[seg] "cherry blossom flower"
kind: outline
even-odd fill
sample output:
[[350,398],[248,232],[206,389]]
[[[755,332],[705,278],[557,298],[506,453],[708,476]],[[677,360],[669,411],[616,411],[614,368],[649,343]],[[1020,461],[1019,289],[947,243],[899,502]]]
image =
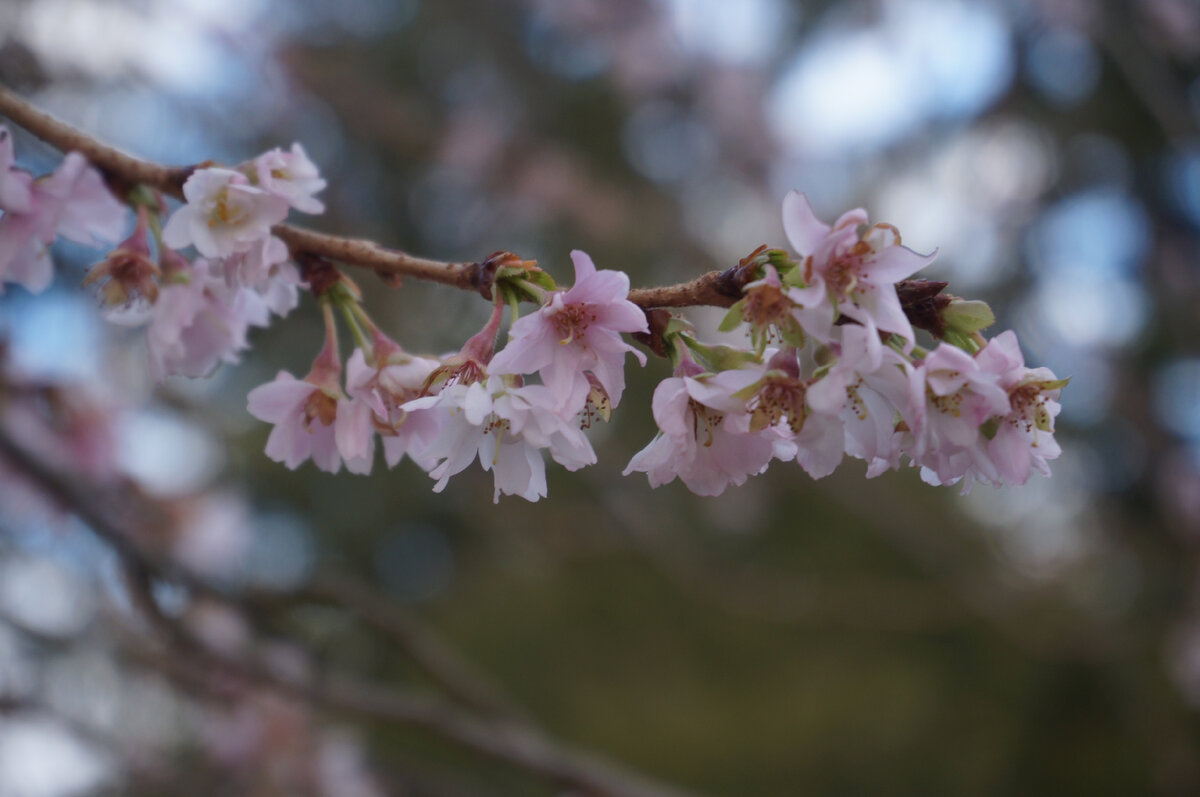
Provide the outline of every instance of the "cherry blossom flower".
[[928,355],[916,370],[914,403],[920,401],[923,409],[921,421],[913,427],[914,437],[910,452],[913,460],[931,469],[941,483],[959,479],[977,458],[968,451],[981,439],[980,427],[992,417],[1008,415],[1010,408],[1007,392],[999,385],[999,373],[982,368],[977,358],[950,344],[942,343]]
[[784,286],[775,267],[769,264],[764,267],[764,278],[745,284],[742,314],[760,339],[762,331],[771,326],[777,328],[784,340],[798,345],[803,341],[796,333],[795,327],[823,342],[828,340],[834,323],[835,309],[827,294],[824,284],[818,281],[805,287]]
[[841,343],[834,345],[838,359],[823,376],[810,386],[807,396],[811,409],[820,416],[811,419],[813,423],[841,425],[844,430],[845,453],[868,462],[868,477],[873,477],[899,464],[901,439],[896,433],[897,414],[910,425],[918,423],[919,409],[912,401],[912,382],[911,367],[902,355],[890,348],[879,348],[877,331],[858,325],[841,326]]
[[907,278],[933,260],[938,252],[922,255],[900,245],[900,235],[891,225],[876,224],[860,236],[859,227],[868,224],[867,212],[860,208],[846,212],[830,227],[817,219],[805,195],[792,190],[785,198],[783,206],[783,222],[789,242],[797,252],[805,255],[805,276],[810,285],[823,284],[836,303],[838,311],[854,319],[873,332],[877,329],[901,335],[910,345],[914,338],[912,327],[903,311],[894,286],[896,282]]
[[567,291],[554,291],[542,308],[514,322],[510,332],[511,341],[491,360],[490,373],[525,374],[539,372],[559,408],[572,414],[582,409],[582,402],[588,391],[586,373],[591,372],[608,395],[612,407],[618,404],[625,385],[624,368],[625,353],[631,352],[644,365],[646,356],[620,338],[621,332],[645,332],[648,327],[643,311],[627,299],[630,285],[628,276],[621,271],[597,270],[591,258],[579,249],[571,252],[576,274],[575,284]]
[[244,174],[229,169],[209,168],[196,170],[182,186],[187,203],[175,211],[163,229],[163,242],[176,250],[192,244],[204,257],[223,257],[248,250],[269,236],[271,226],[284,220],[288,212],[288,201],[251,184]]
[[252,390],[248,396],[248,410],[255,418],[275,425],[268,439],[265,451],[267,456],[293,470],[310,457],[320,470],[336,473],[340,470],[342,458],[336,437],[335,423],[339,414],[339,399],[343,398],[339,383],[340,366],[336,352],[336,340],[331,347],[329,341],[315,362],[308,376],[302,381],[281,370],[274,380]]
[[[773,433],[775,458],[787,461],[795,460],[815,480],[834,472],[844,455],[844,432],[842,424],[827,417],[819,417],[809,424],[808,419],[812,413],[807,403],[808,387],[816,380],[804,378],[801,374],[795,348],[787,347],[778,351],[766,350],[763,363],[752,363],[741,369],[723,372],[710,381],[726,383],[728,396],[724,402],[738,402],[733,405],[739,412],[730,423],[731,430],[747,425],[750,432],[768,430]],[[712,406],[722,406],[714,400]]]
[[1051,474],[1047,461],[1060,457],[1061,449],[1054,437],[1055,419],[1062,409],[1057,399],[1067,380],[1060,380],[1047,367],[1027,368],[1015,334],[1010,329],[993,338],[976,356],[982,370],[998,374],[1000,387],[1007,391],[1011,410],[995,420],[994,434],[988,435],[991,430],[984,426],[987,453],[1003,484],[1024,485],[1034,469],[1046,476]]
[[749,476],[764,471],[776,452],[774,440],[766,434],[751,429],[751,420],[743,405],[733,394],[745,388],[758,376],[757,372],[724,371],[719,374],[707,375],[692,361],[683,359],[674,376],[662,381],[655,390],[652,402],[653,415],[660,430],[654,439],[631,459],[623,473],[646,472],[651,487],[657,487],[678,478],[695,494],[717,496],[730,484],[742,485]]
[[[1057,400],[1065,380],[1059,380],[1048,368],[1027,369],[1014,332],[1007,331],[990,340],[971,360],[974,370],[962,365],[962,358],[954,354],[952,378],[939,386],[949,399],[938,396],[934,371],[925,376],[930,398],[924,440],[918,440],[913,463],[922,466],[922,479],[937,485],[961,482],[965,493],[978,481],[996,486],[1025,484],[1034,469],[1049,476],[1048,460],[1056,459],[1062,451],[1054,437],[1054,422],[1061,408]],[[949,392],[960,381],[965,383],[953,393]]]
[[437,480],[433,491],[442,492],[451,476],[465,470],[476,457],[482,467],[494,473],[494,502],[503,494],[518,495],[532,502],[547,495],[545,464],[540,450],[546,449],[555,461],[572,471],[594,463],[597,459],[589,442],[578,425],[560,415],[550,389],[542,385],[512,386],[512,376],[490,375],[485,380],[467,384],[457,381],[443,388],[438,394],[409,401],[401,407],[411,418],[420,413],[434,413],[437,425],[437,437],[417,456],[437,463],[429,475]]
[[89,245],[118,240],[126,226],[127,209],[108,192],[99,173],[77,152],[68,154],[55,172],[31,182],[27,212],[9,208],[0,220],[0,285],[7,281],[21,284],[33,294],[44,290],[52,280],[53,268],[49,247],[58,235]]
[[222,362],[236,363],[240,352],[248,348],[247,333],[250,325],[266,326],[270,319],[261,297],[246,289],[230,289],[223,278],[213,273],[209,262],[201,257],[195,261],[189,274],[182,281],[170,282],[161,288],[147,332],[147,339],[152,372],[159,381],[172,373],[196,378],[207,376]]
[[[441,364],[439,360],[408,355],[393,343],[388,348],[380,344],[386,339],[376,334],[375,354],[385,363],[377,368],[368,365],[363,351],[357,348],[346,363],[346,393],[373,412],[373,426],[381,436],[387,463],[392,468],[407,454],[416,454],[431,444],[437,432],[435,415],[427,412],[411,414],[401,408],[403,404],[420,396],[429,378]],[[426,471],[432,467],[432,462],[418,456],[415,460]]]
[[292,207],[304,213],[317,214],[324,212],[324,204],[313,196],[325,188],[327,184],[300,144],[294,142],[289,153],[276,148],[256,157],[248,166],[259,187],[271,194],[284,200]]
[[48,205],[56,209],[54,227],[57,234],[75,242],[93,246],[112,243],[119,240],[127,225],[129,211],[126,205],[116,199],[107,188],[100,173],[79,153],[72,152],[67,154],[57,170],[47,177],[35,182],[34,192],[36,203]]
[[236,253],[218,261],[228,286],[232,289],[243,287],[253,290],[261,299],[266,308],[275,315],[285,316],[299,304],[299,289],[303,284],[299,271],[288,259],[288,250],[283,241],[275,236],[269,236],[253,244],[246,251]]
[[135,304],[142,305],[141,312],[158,299],[158,279],[161,275],[161,271],[152,259],[147,237],[147,212],[144,207],[139,210],[138,223],[133,233],[108,254],[105,260],[95,265],[84,278],[83,285],[101,283],[100,293],[102,303],[105,307],[128,311]]

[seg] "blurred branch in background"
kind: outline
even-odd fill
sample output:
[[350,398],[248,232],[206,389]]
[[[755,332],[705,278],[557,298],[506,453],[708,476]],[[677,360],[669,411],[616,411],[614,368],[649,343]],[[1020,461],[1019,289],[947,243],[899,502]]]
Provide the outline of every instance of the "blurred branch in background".
[[[256,604],[285,609],[303,600],[327,601],[376,629],[381,629],[452,697],[486,716],[480,719],[426,695],[403,692],[318,671],[297,677],[293,670],[309,671],[315,662],[291,660],[283,671],[263,662],[221,653],[194,636],[182,623],[164,613],[154,593],[158,579],[179,584],[195,594],[195,600],[218,600],[251,624],[255,616],[237,596],[144,549],[137,541],[159,534],[168,514],[131,489],[107,494],[53,470],[15,442],[6,430],[0,430],[0,457],[70,511],[79,514],[122,557],[125,582],[134,604],[161,639],[157,659],[204,691],[232,689],[231,679],[247,688],[264,688],[318,707],[366,721],[415,726],[481,755],[495,758],[566,787],[605,797],[663,797],[684,792],[655,784],[566,747],[500,708],[500,703],[437,638],[398,610],[376,602],[380,596],[337,580],[319,581],[301,594],[260,596]],[[250,652],[259,644],[251,637],[241,646]],[[111,519],[113,505],[122,507],[121,520]],[[8,707],[21,705],[21,698],[8,698]]]

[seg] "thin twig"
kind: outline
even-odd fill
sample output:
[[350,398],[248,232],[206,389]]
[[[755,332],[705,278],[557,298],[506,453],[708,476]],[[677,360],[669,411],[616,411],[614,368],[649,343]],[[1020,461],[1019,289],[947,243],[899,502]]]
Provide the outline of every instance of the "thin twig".
[[335,607],[397,643],[420,669],[450,697],[467,707],[484,715],[506,717],[521,717],[525,713],[505,697],[471,666],[462,659],[439,638],[408,612],[384,595],[364,584],[344,577],[326,574],[315,578],[307,585],[290,592],[268,592],[249,596],[254,605],[284,603],[290,606],[305,602],[313,602]]

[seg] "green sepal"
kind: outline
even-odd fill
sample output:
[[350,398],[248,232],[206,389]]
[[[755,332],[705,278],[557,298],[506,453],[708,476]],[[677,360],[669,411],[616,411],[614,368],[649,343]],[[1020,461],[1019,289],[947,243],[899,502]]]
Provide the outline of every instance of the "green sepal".
[[780,249],[771,249],[766,252],[766,262],[775,267],[779,272],[794,270],[798,264],[791,260],[788,252]]
[[686,335],[680,337],[688,347],[711,371],[716,372],[739,369],[746,364],[757,360],[756,355],[752,352],[724,345],[707,346]]
[[557,289],[556,282],[548,272],[536,268],[532,269],[524,270],[525,275],[524,279],[535,284],[548,291],[553,291]]
[[954,329],[947,328],[943,334],[942,340],[967,352],[973,355],[979,351],[979,346],[970,333],[964,333]]
[[802,288],[807,287],[807,283],[804,278],[803,270],[797,266],[781,272],[781,282],[786,287]]
[[1045,381],[1036,383],[1041,390],[1060,390],[1068,385],[1072,377],[1067,377],[1067,378]]
[[666,341],[675,336],[693,334],[695,330],[694,326],[684,318],[674,316],[668,320],[662,333],[662,338]]
[[993,417],[982,424],[979,428],[981,433],[986,439],[991,440],[995,437],[998,431],[1001,420],[999,417]]
[[789,319],[788,323],[776,326],[784,343],[798,349],[802,349],[806,342],[806,337],[802,326],[794,319]]
[[743,299],[732,305],[718,326],[718,331],[723,332],[729,332],[737,328],[740,324],[744,322],[744,312],[745,300]]

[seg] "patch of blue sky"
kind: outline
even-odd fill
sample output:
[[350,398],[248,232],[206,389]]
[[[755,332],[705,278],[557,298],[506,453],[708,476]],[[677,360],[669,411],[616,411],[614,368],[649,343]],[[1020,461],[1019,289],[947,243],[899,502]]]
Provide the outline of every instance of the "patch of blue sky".
[[818,155],[850,155],[884,147],[932,120],[969,118],[986,108],[1009,87],[1014,73],[1013,39],[1004,17],[992,5],[982,3],[908,2],[887,4],[878,24],[867,29],[830,24],[803,41],[798,52],[781,72],[768,97],[768,116],[777,134],[790,150]]

